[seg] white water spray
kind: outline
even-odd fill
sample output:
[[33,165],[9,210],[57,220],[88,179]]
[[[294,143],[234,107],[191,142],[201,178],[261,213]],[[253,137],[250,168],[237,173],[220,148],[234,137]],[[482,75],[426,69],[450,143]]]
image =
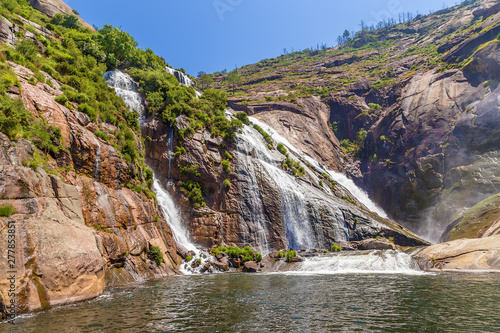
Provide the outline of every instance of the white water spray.
[[295,275],[311,275],[324,274],[328,275],[335,274],[393,274],[422,275],[426,273],[421,270],[415,259],[409,254],[396,251],[374,251],[362,254],[356,253],[343,253],[332,256],[318,257],[310,258],[299,264],[296,270],[284,272],[284,274]]
[[129,75],[118,70],[112,70],[114,71],[109,71],[104,74],[104,78],[109,86],[115,90],[117,96],[121,97],[127,106],[132,110],[137,112],[141,117],[144,111],[143,101],[138,92],[138,85]]

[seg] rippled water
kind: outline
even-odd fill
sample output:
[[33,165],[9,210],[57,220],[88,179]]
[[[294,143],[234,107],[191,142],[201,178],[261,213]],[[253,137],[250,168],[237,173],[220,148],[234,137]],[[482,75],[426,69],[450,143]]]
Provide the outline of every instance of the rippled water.
[[0,331],[25,332],[164,332],[172,331],[253,332],[329,332],[333,331],[416,332],[500,332],[500,276],[492,274],[481,275],[469,274],[415,275],[349,274],[343,275],[243,274],[235,273],[176,277],[107,291],[106,295],[93,301],[53,309],[28,317],[18,319],[15,325],[0,324]]

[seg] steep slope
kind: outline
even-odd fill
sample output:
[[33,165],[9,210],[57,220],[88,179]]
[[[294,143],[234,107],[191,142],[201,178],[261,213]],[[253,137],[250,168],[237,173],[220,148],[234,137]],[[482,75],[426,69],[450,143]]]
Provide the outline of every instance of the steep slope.
[[[104,66],[90,56],[81,54],[74,44],[68,45],[68,38],[63,42],[59,34],[68,34],[66,29],[53,25],[57,33],[46,28],[48,19],[24,4],[17,3],[8,11],[2,6],[2,21],[8,29],[2,36],[8,36],[0,52],[0,125],[2,145],[0,151],[0,313],[4,314],[13,300],[18,313],[46,308],[50,306],[83,300],[101,295],[105,287],[129,282],[168,276],[178,273],[177,268],[181,261],[172,233],[156,202],[154,194],[149,188],[153,184],[152,173],[139,158],[144,151],[136,117],[106,84],[100,72]],[[15,275],[15,298],[12,298],[11,283],[7,280],[9,272]],[[153,248],[158,248],[163,257],[161,261],[151,255]],[[78,28],[80,38],[91,31]],[[31,20],[22,18],[21,14],[29,16]]]
[[234,93],[228,102],[233,109],[244,111],[269,124],[307,154],[333,169],[345,171],[373,195],[377,202],[395,219],[435,241],[457,213],[496,193],[499,184],[498,163],[499,138],[498,127],[498,89],[500,16],[498,1],[465,1],[458,6],[425,16],[419,15],[412,21],[375,30],[363,30],[339,48],[320,50],[304,50],[237,69],[241,79],[236,89],[224,80],[224,74],[213,75],[218,86]]

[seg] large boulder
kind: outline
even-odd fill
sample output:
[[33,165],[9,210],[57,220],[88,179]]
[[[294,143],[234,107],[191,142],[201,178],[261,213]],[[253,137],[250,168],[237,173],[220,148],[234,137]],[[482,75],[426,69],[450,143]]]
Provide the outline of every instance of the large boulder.
[[243,272],[254,273],[258,271],[258,267],[259,268],[257,263],[253,261],[249,261],[245,262],[242,270]]
[[448,271],[463,270],[496,271],[500,272],[500,234],[480,239],[462,239],[438,244],[428,247],[416,254],[416,256],[424,268],[430,270]]
[[[72,9],[67,4],[60,0],[30,0],[30,5],[44,14],[52,18],[56,13],[64,14],[75,14]],[[92,26],[91,26],[82,19],[80,17],[79,20],[85,27],[94,30]]]

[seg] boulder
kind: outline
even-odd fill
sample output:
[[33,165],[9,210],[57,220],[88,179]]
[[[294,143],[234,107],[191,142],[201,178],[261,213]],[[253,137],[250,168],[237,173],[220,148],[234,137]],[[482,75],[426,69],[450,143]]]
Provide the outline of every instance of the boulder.
[[214,265],[212,266],[214,266],[221,271],[228,271],[229,269],[228,265],[221,262],[216,262],[212,264]]
[[361,250],[394,250],[396,249],[394,244],[386,239],[382,238],[383,239],[366,239],[362,241],[359,245],[358,249]]
[[465,270],[482,271],[493,271],[500,272],[500,234],[480,239],[461,239],[429,246],[415,255],[423,268],[428,270],[449,271]]
[[245,272],[250,273],[254,273],[258,271],[259,267],[257,263],[253,261],[247,261],[246,263],[245,261],[242,271]]
[[[64,14],[75,14],[71,8],[61,0],[30,0],[30,5],[44,14],[52,18],[56,13]],[[79,18],[80,23],[85,27],[94,30],[94,28],[83,20],[84,19]]]

